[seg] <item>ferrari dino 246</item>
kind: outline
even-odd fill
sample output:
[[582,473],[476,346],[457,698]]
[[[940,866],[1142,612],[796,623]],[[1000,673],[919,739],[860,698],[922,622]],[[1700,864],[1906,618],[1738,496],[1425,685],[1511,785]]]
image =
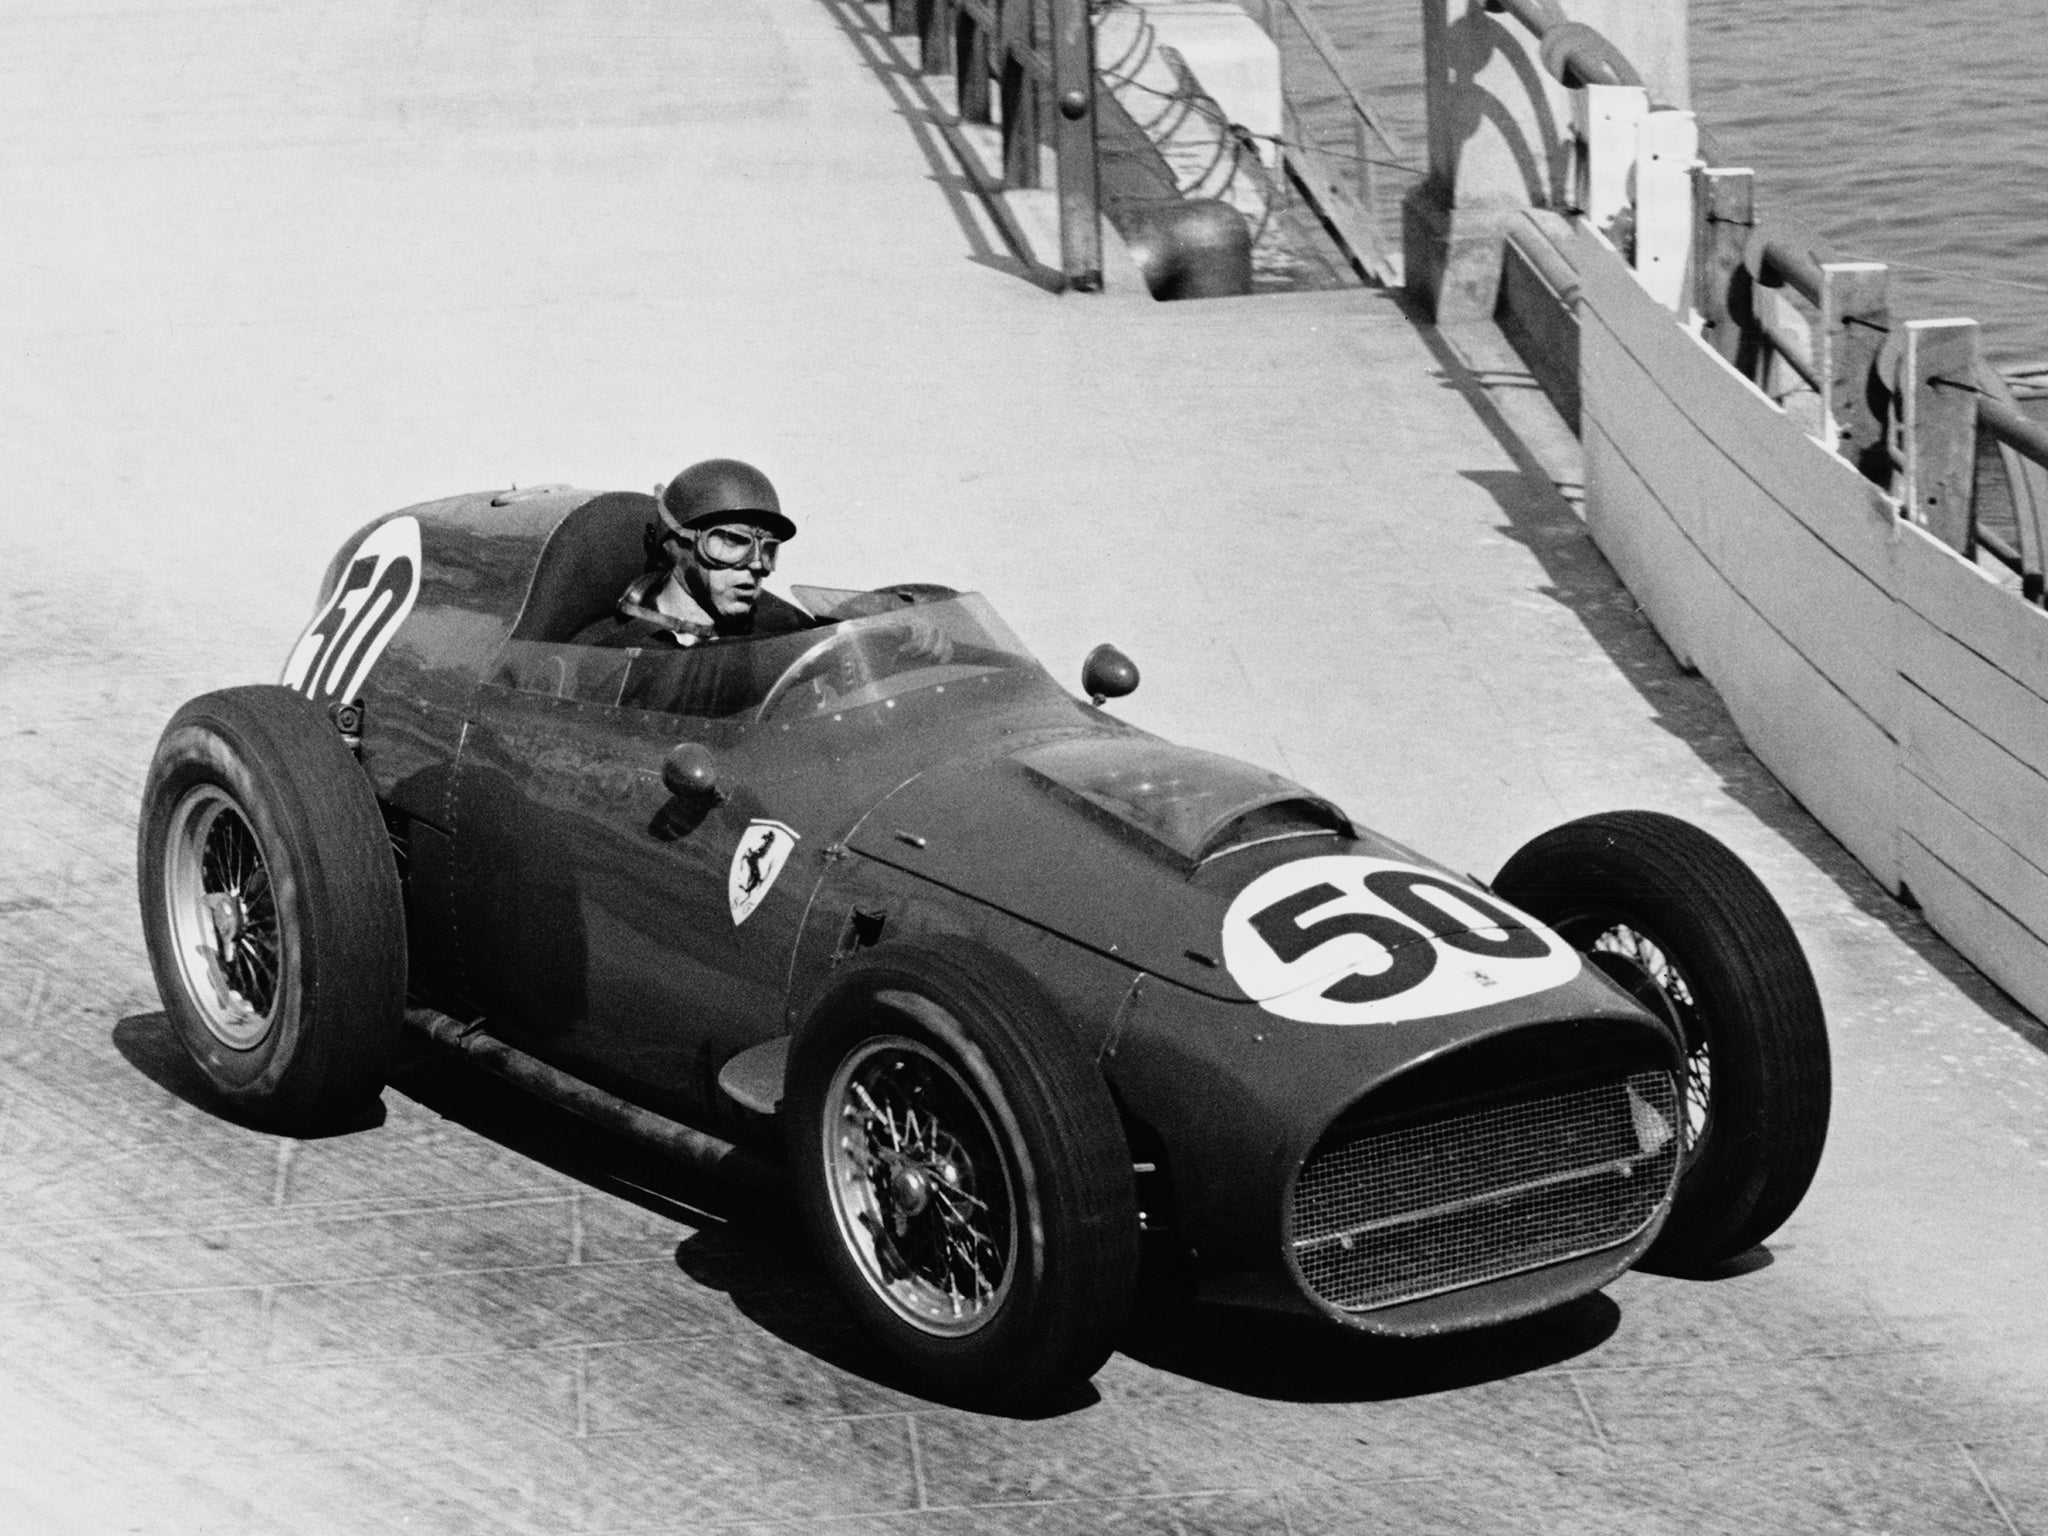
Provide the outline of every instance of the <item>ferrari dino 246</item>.
[[1647,1255],[1666,1268],[1709,1269],[1761,1241],[1795,1209],[1825,1139],[1830,1075],[1822,1011],[1798,941],[1761,883],[1719,842],[1668,816],[1626,811],[1565,824],[1515,852],[1488,888],[1370,831],[1327,800],[1276,774],[1135,730],[1097,707],[1137,675],[1106,647],[1090,659],[1082,702],[1054,682],[980,597],[919,584],[862,593],[797,589],[819,628],[682,649],[601,650],[569,642],[644,566],[649,497],[547,488],[426,503],[376,521],[343,546],[279,684],[228,689],[187,703],[161,737],[140,818],[140,899],[166,1009],[202,1071],[243,1113],[288,1132],[333,1122],[378,1092],[406,1021],[588,1114],[729,1174],[785,1180],[838,1291],[858,1321],[940,1392],[1024,1401],[1084,1379],[1108,1356],[1132,1308],[1143,1232],[1181,1252],[1202,1296],[1393,1336],[1466,1329],[1543,1309],[1598,1288]]

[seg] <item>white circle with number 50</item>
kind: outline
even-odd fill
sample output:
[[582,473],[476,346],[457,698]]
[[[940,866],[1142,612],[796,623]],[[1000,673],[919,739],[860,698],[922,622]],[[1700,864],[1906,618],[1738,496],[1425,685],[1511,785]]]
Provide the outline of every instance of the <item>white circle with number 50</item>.
[[1438,1016],[1531,995],[1568,982],[1581,968],[1577,951],[1540,923],[1474,886],[1421,866],[1370,856],[1326,855],[1278,866],[1250,882],[1228,907],[1221,936],[1225,966],[1241,988],[1270,1013],[1309,1024],[1364,1025]]
[[370,671],[411,610],[419,592],[422,560],[420,524],[412,516],[397,516],[377,526],[361,541],[337,579],[336,585],[296,645],[284,668],[281,683],[318,703],[348,702],[356,697]]

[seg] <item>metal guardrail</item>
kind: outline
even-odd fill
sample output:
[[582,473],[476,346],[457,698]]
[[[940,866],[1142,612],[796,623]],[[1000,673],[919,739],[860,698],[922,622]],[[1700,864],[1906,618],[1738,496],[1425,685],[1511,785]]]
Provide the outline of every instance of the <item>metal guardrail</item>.
[[890,0],[890,32],[918,38],[921,74],[955,77],[960,120],[971,123],[1000,123],[1002,150],[1001,190],[1034,189],[1042,186],[1041,147],[1049,144],[1055,156],[1062,270],[1069,287],[1091,293],[1102,288],[1102,252],[1094,112],[1093,36],[1087,0]]
[[1576,89],[1590,84],[1640,86],[1644,83],[1633,65],[1609,39],[1589,25],[1570,21],[1555,0],[1486,0],[1486,9],[1511,15],[1539,40],[1539,55],[1545,68],[1566,87]]
[[[1102,289],[1102,205],[1091,0],[887,0],[889,32],[913,40],[920,75],[953,78],[958,119],[941,118],[939,125],[986,193],[1038,189],[1046,179],[1040,151],[1050,147],[1056,168],[1061,268],[1067,287],[1092,292]],[[1333,38],[1300,0],[1262,0],[1264,26],[1278,46],[1292,28],[1332,86],[1317,104],[1336,103],[1345,115],[1348,145],[1327,143],[1301,107],[1315,96],[1307,90],[1284,92],[1280,156],[1290,177],[1367,278],[1391,286],[1402,281],[1398,251],[1383,235],[1376,165],[1404,161],[1406,152],[1351,73]],[[996,125],[1001,135],[1001,176],[991,174],[961,129],[971,125]],[[995,214],[1014,243],[1029,243],[996,199]]]

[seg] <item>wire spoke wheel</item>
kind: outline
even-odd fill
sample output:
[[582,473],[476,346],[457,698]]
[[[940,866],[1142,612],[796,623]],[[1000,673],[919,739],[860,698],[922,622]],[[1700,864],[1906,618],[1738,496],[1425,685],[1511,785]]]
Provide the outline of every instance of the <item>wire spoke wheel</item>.
[[1712,1040],[1693,986],[1661,945],[1634,925],[1617,919],[1605,923],[1583,947],[1596,965],[1639,999],[1660,1012],[1679,1030],[1684,1046],[1685,1158],[1696,1157],[1711,1135],[1713,1114]]
[[1002,1306],[1015,1270],[1017,1217],[1010,1175],[990,1116],[964,1078],[936,1051],[903,1035],[871,1036],[841,1061],[824,1099],[827,1194],[841,1234],[867,1283],[898,1317],[929,1334],[954,1337],[977,1331]]
[[1085,1382],[1108,1356],[1134,1304],[1139,1253],[1136,1187],[1123,1126],[1095,1060],[1030,978],[997,952],[956,941],[943,946],[885,942],[850,959],[810,1009],[792,1040],[782,1109],[796,1203],[828,1278],[854,1322],[943,1400],[987,1408],[1040,1404]]
[[268,865],[254,829],[232,797],[217,785],[202,784],[189,791],[172,811],[164,855],[163,897],[177,965],[203,1024],[223,1045],[238,1051],[254,1050],[273,1028],[285,942]]

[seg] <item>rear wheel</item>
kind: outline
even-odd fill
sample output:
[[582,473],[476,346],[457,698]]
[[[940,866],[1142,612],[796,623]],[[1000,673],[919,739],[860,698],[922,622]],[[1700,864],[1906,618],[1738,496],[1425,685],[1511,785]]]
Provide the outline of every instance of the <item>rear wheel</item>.
[[1138,1269],[1138,1219],[1130,1156],[1114,1104],[1092,1060],[1025,984],[996,982],[996,968],[922,950],[875,950],[839,981],[802,1028],[792,1049],[785,1114],[798,1204],[835,1287],[855,1317],[878,1342],[948,1397],[991,1405],[1024,1406],[1087,1379],[1106,1359],[1129,1315]]
[[1635,811],[1590,816],[1543,833],[1511,857],[1493,884],[1498,894],[1552,926],[1609,977],[1671,1023],[1683,1042],[1686,1151],[1671,1215],[1644,1263],[1682,1273],[1708,1270],[1763,1241],[1789,1217],[1809,1187],[1824,1145],[1830,1102],[1830,1058],[1821,1003],[1800,944],[1775,900],[1739,857],[1709,835],[1669,815]]
[[407,970],[401,897],[388,835],[368,781],[324,711],[281,686],[254,686],[207,694],[180,708],[161,738],[147,777],[139,832],[138,875],[141,914],[159,992],[182,1043],[213,1087],[255,1121],[291,1134],[329,1128],[375,1097],[401,1024]]

